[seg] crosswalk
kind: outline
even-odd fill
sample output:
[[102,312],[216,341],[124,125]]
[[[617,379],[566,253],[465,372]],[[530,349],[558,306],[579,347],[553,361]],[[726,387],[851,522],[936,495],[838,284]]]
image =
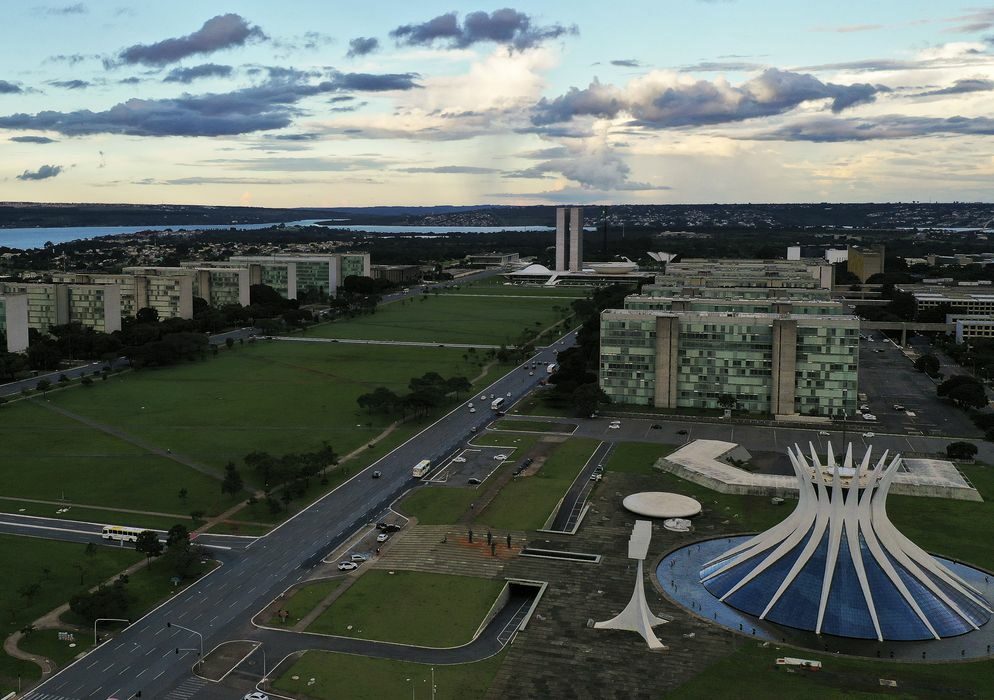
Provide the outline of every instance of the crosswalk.
[[66,696],[47,693],[42,692],[32,691],[23,696],[22,700],[75,700],[77,699]]
[[208,682],[200,678],[190,677],[185,680],[178,686],[164,696],[162,700],[188,700],[199,692]]

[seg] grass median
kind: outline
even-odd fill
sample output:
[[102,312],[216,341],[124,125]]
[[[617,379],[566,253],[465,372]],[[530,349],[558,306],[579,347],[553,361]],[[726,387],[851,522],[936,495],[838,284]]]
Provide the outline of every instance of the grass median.
[[360,638],[431,647],[451,647],[468,643],[490,609],[504,585],[504,581],[441,574],[405,571],[389,572],[372,568],[358,578],[335,602],[312,622],[307,632]]

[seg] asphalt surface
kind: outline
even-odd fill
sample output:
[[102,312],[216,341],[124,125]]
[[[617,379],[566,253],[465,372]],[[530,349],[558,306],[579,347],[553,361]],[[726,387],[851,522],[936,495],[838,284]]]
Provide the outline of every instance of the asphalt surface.
[[[123,545],[119,542],[103,540],[101,534],[103,524],[61,519],[5,513],[0,513],[0,533],[27,536],[87,544],[91,542],[112,547],[126,546],[130,548],[130,544]],[[255,541],[255,537],[224,535],[206,533],[194,536],[193,542],[202,546],[217,550],[242,550]],[[167,535],[165,530],[154,530],[162,535]]]
[[[112,639],[38,686],[28,697],[50,700],[75,700],[85,698],[130,698],[141,689],[144,697],[163,698],[175,687],[187,681],[197,652],[182,649],[209,649],[239,633],[247,619],[289,586],[303,579],[311,567],[349,538],[359,527],[375,519],[402,493],[417,483],[411,476],[412,466],[422,459],[441,460],[461,446],[474,429],[480,430],[494,418],[489,408],[470,413],[467,404],[474,396],[366,469],[266,535],[237,553],[221,551],[216,555],[223,565],[151,612]],[[531,376],[523,364],[480,392],[504,396],[510,391],[512,403],[534,389],[546,373],[537,371]],[[576,338],[572,332],[553,347],[540,349],[530,361],[546,364],[555,360],[554,350],[571,346]],[[196,630],[202,638],[175,627],[166,627],[168,621]],[[380,479],[369,478],[373,468],[383,473]]]
[[[879,332],[871,332],[866,335],[876,340],[860,342],[859,392],[866,394],[870,413],[878,419],[872,425],[857,415],[853,417],[853,422],[870,431],[919,435],[961,436],[973,438],[983,436],[964,411],[940,400],[936,394],[936,381],[914,369],[912,360]],[[948,377],[957,372],[945,366],[942,370]],[[902,404],[906,410],[900,411],[893,408],[893,404]]]
[[570,531],[575,525],[587,496],[592,488],[594,482],[590,480],[591,476],[598,467],[603,467],[614,447],[614,443],[604,442],[598,446],[574,481],[564,497],[549,529],[553,531],[564,532]]

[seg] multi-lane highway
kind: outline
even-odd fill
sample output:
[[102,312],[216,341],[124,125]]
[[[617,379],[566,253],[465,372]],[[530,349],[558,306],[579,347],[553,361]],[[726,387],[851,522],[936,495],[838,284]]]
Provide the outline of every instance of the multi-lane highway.
[[[143,697],[170,698],[190,697],[182,692],[170,697],[170,690],[188,681],[198,652],[185,649],[208,650],[231,637],[248,618],[292,584],[306,577],[308,569],[346,540],[358,528],[378,516],[398,495],[412,486],[411,468],[422,459],[438,460],[456,449],[466,437],[493,419],[489,409],[470,412],[467,403],[479,397],[473,397],[267,535],[248,544],[241,552],[219,553],[222,566],[53,677],[28,694],[28,698],[50,700],[75,700],[85,698],[131,698],[140,690]],[[531,360],[539,364],[533,374],[525,366],[514,369],[479,394],[510,396],[509,404],[524,396],[546,376],[544,365],[555,361],[555,351],[570,346],[576,337],[571,332],[555,345],[539,350]],[[197,631],[203,638],[175,627],[166,627],[169,621]],[[383,473],[380,479],[369,478],[373,468]]]

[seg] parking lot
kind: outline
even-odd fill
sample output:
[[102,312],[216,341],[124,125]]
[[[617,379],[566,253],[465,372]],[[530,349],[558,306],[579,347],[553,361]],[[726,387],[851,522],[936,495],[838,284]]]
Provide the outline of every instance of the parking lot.
[[[860,349],[859,391],[867,395],[866,404],[878,421],[865,423],[856,415],[856,425],[850,424],[853,430],[906,434],[910,435],[975,436],[981,435],[963,411],[938,399],[935,382],[923,373],[918,372],[903,352],[879,332],[868,332],[871,341],[862,341]],[[905,411],[893,409],[894,404],[903,404]]]
[[[514,458],[516,447],[469,446],[459,451],[457,455],[441,466],[429,479],[433,484],[444,486],[465,487],[469,485],[477,485],[483,482],[506,461]],[[499,459],[502,454],[505,459]]]

